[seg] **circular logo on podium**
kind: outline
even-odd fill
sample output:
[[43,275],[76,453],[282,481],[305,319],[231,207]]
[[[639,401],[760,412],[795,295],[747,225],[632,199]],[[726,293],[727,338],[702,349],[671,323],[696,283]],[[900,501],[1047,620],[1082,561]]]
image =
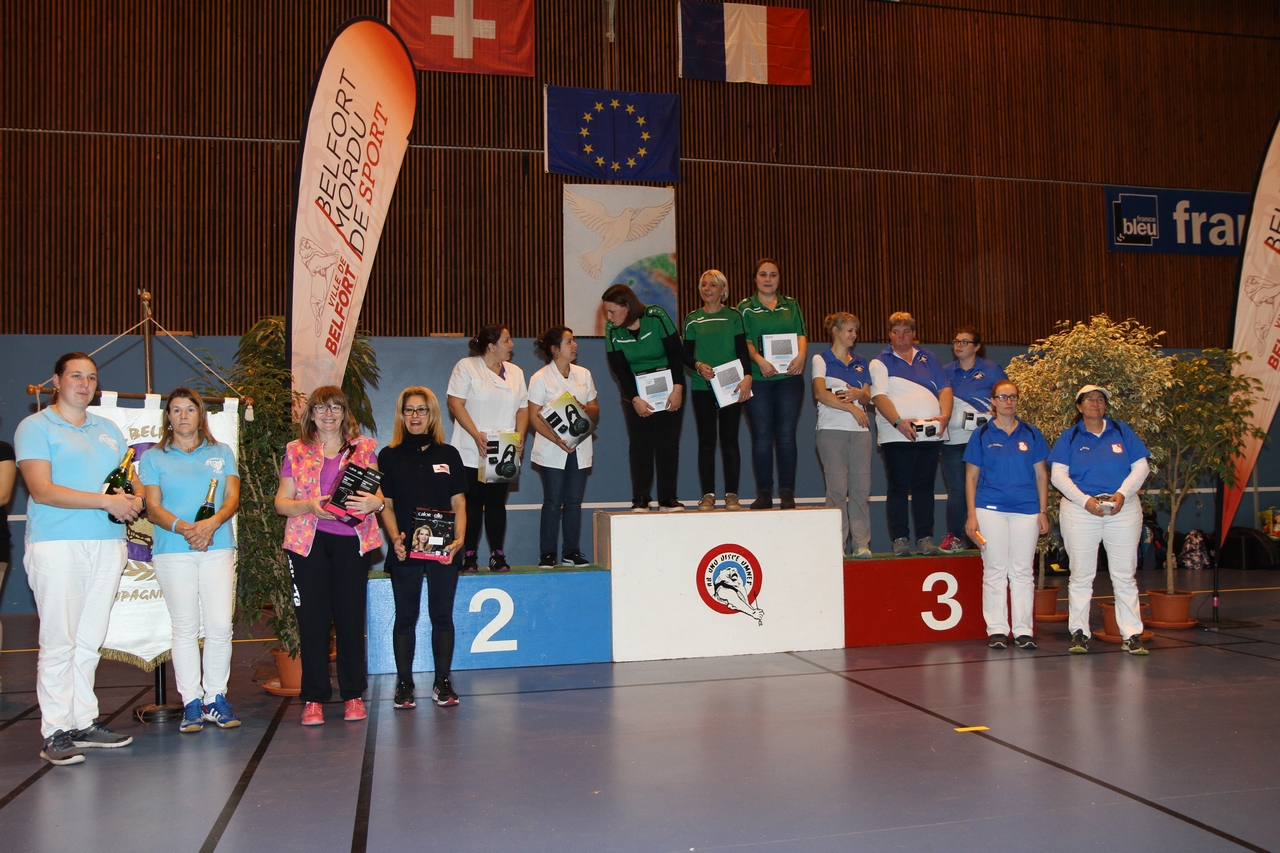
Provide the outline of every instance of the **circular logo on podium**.
[[734,544],[721,544],[708,551],[698,563],[696,580],[700,596],[706,605],[715,612],[728,615],[739,613],[749,616],[761,624],[765,612],[757,605],[757,599],[762,586],[763,574],[759,563],[753,554],[744,547]]

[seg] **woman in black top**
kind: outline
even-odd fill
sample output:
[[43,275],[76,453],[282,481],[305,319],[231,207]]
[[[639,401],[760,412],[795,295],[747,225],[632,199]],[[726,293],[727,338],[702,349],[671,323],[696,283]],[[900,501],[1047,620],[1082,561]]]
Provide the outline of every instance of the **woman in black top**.
[[[395,610],[392,640],[397,672],[394,708],[415,708],[413,669],[423,576],[426,572],[435,676],[432,695],[437,706],[454,706],[460,702],[450,680],[454,643],[453,609],[460,565],[460,554],[466,531],[466,478],[460,453],[446,441],[438,399],[428,388],[413,385],[400,393],[391,443],[378,453],[378,467],[383,475],[381,484],[385,505],[381,515],[390,545],[385,567],[391,576]],[[453,541],[447,544],[448,561],[409,558],[416,508],[452,511],[455,522]]]

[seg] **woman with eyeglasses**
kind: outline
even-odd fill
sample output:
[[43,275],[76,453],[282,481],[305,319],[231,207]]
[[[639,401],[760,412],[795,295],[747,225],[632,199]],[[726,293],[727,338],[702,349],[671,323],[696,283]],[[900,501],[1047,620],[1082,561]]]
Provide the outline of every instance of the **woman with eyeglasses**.
[[299,439],[288,443],[274,505],[277,513],[287,518],[284,545],[294,586],[302,662],[302,725],[324,724],[323,705],[333,694],[328,671],[331,624],[336,635],[338,684],[346,721],[364,720],[367,715],[362,696],[367,687],[365,655],[366,592],[370,553],[384,543],[376,519],[384,505],[381,492],[360,491],[346,500],[343,509],[359,522],[353,528],[329,510],[328,504],[347,464],[377,469],[376,442],[362,434],[343,391],[335,386],[322,386],[310,394],[299,424]]
[[1090,609],[1099,543],[1106,547],[1109,573],[1115,599],[1115,612],[1124,651],[1138,656],[1149,653],[1142,643],[1143,628],[1135,576],[1143,519],[1138,493],[1149,474],[1149,449],[1127,424],[1106,418],[1111,392],[1093,384],[1082,386],[1076,397],[1077,421],[1058,438],[1049,456],[1052,483],[1061,493],[1060,526],[1070,565],[1069,606],[1070,653],[1088,653]]
[[1016,417],[1019,395],[1017,385],[1006,378],[995,382],[991,399],[994,407],[993,418],[973,432],[964,452],[967,514],[964,533],[975,542],[983,542],[983,612],[990,648],[1006,649],[1011,631],[1014,644],[1021,649],[1036,649],[1033,637],[1034,580],[1032,567],[1038,538],[1048,532],[1047,505],[1048,472],[1046,462],[1050,450],[1040,430]]
[[[146,491],[149,518],[153,525],[153,565],[171,617],[173,673],[185,707],[179,730],[185,733],[200,732],[206,720],[223,729],[241,725],[226,697],[231,662],[235,581],[235,540],[230,521],[239,508],[240,478],[232,448],[216,441],[210,429],[203,398],[187,387],[173,389],[161,412],[161,440],[141,456],[138,473]],[[214,488],[212,516],[197,520],[211,484]],[[202,622],[205,634],[202,657],[199,635]]]
[[946,514],[947,531],[940,545],[942,552],[953,553],[973,546],[966,539],[965,529],[967,522],[965,448],[983,420],[992,418],[991,396],[995,383],[1007,378],[1002,366],[984,357],[985,348],[978,330],[973,325],[965,325],[956,330],[952,344],[955,360],[944,367],[944,371],[953,393],[953,405],[946,438],[941,449],[941,465],[948,492]]
[[482,523],[490,551],[488,566],[491,572],[508,572],[510,567],[504,551],[506,528],[506,503],[510,482],[483,483],[478,476],[482,458],[487,452],[488,432],[516,432],[519,436],[516,452],[517,462],[522,455],[524,439],[528,426],[528,392],[522,370],[511,361],[514,344],[508,329],[500,324],[490,324],[483,327],[469,342],[470,357],[462,359],[455,365],[447,386],[447,407],[455,421],[451,443],[459,452],[465,466],[468,479],[466,539],[461,571],[472,573],[478,570],[478,550]]
[[[460,700],[450,681],[455,635],[453,612],[461,555],[467,528],[466,500],[467,480],[464,464],[457,449],[446,442],[439,402],[433,392],[423,386],[411,386],[400,393],[391,442],[378,453],[379,470],[384,474],[381,486],[385,504],[381,515],[391,546],[385,563],[391,579],[395,609],[392,640],[398,678],[392,705],[398,709],[415,708],[413,666],[424,573],[426,577],[434,670],[432,700],[441,707],[456,706]],[[415,508],[453,512],[455,523],[452,541],[444,545],[448,560],[413,558],[407,535],[414,530]]]
[[538,467],[543,489],[539,539],[539,568],[550,568],[556,565],[557,543],[563,533],[562,563],[567,566],[583,566],[591,564],[582,551],[580,543],[582,502],[587,476],[593,461],[593,438],[589,435],[571,449],[564,438],[541,416],[541,409],[567,393],[575,399],[578,420],[565,428],[585,430],[600,419],[597,393],[590,371],[576,364],[578,345],[570,328],[556,325],[543,333],[536,342],[536,347],[550,362],[534,374],[529,383],[528,400],[528,416],[536,434],[531,459]]

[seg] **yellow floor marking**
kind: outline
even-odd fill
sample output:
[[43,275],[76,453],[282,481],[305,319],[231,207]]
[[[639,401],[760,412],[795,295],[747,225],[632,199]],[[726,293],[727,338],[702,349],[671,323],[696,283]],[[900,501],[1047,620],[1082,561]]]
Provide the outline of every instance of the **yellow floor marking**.
[[969,727],[958,727],[953,730],[962,733],[967,732],[986,731],[990,728],[986,726],[971,726]]

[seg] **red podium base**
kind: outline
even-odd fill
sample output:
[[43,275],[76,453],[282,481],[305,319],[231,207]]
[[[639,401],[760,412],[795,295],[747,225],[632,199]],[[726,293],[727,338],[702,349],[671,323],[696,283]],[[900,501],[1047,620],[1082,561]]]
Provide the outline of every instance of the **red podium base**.
[[907,557],[844,561],[846,647],[979,639],[987,637],[981,608],[983,560],[975,554],[937,557]]

